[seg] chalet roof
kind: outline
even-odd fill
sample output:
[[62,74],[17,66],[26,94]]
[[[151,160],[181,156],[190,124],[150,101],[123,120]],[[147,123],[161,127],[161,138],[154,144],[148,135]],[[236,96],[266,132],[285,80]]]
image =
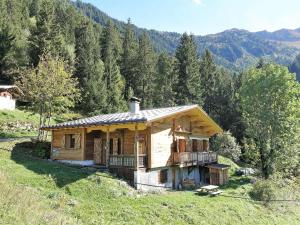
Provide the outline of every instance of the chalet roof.
[[14,85],[0,85],[0,91],[6,90],[4,91],[12,92],[14,94],[20,95],[24,95],[22,91],[18,86]]
[[178,113],[185,112],[191,110],[196,110],[208,120],[214,125],[219,132],[223,130],[197,105],[186,105],[184,106],[180,106],[164,108],[141,110],[136,114],[129,112],[118,113],[110,114],[104,114],[86,118],[60,123],[59,124],[42,127],[42,129],[70,128],[75,127],[87,127],[101,125],[119,124],[130,123],[146,123],[155,121],[164,118],[171,116]]

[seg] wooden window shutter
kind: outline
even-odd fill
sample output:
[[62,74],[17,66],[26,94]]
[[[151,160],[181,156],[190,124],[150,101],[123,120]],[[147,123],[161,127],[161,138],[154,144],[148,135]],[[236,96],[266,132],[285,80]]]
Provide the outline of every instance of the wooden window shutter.
[[75,149],[79,149],[81,146],[81,136],[82,135],[78,134],[73,135],[75,136]]
[[64,135],[66,134],[62,135],[61,143],[61,147],[64,148],[66,147],[65,142],[66,135]]
[[113,138],[113,154],[116,155],[118,154],[118,138]]

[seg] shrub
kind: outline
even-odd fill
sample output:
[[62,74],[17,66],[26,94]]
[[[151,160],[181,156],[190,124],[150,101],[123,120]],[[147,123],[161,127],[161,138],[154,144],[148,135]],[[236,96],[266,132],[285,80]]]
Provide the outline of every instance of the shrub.
[[51,147],[51,143],[49,142],[43,142],[37,141],[39,142],[28,141],[24,141],[26,142],[21,142],[16,144],[14,150],[16,152],[29,155],[40,158],[46,159],[50,158]]
[[250,195],[253,199],[257,200],[262,201],[267,204],[271,202],[269,201],[276,199],[276,184],[273,180],[269,179],[270,180],[263,180],[257,181],[254,185],[252,190],[250,191]]
[[237,142],[236,141],[236,140],[229,131],[226,131],[225,133],[219,134],[213,139],[211,144],[213,151],[215,151],[224,156],[230,158],[235,161],[238,161],[241,154],[241,148]]
[[32,152],[32,155],[40,158],[46,159],[50,158],[50,154],[51,146],[49,142],[37,142]]

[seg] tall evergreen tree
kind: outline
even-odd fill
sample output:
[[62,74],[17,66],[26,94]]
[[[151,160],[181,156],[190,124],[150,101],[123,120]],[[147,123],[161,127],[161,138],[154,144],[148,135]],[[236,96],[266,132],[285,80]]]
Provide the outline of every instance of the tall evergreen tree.
[[164,52],[159,55],[159,56],[157,64],[157,70],[155,82],[155,89],[156,91],[154,97],[154,103],[155,107],[159,107],[174,106],[175,104],[175,94],[173,88],[174,82],[175,84],[174,67],[174,59],[166,53]]
[[82,88],[82,102],[78,107],[86,113],[94,114],[106,112],[107,96],[106,86],[106,82],[104,79],[104,67],[103,63],[100,58],[100,50],[99,37],[98,32],[95,32],[91,23],[85,22],[77,28],[75,33],[76,37],[76,65],[75,74],[78,78]]
[[133,91],[134,81],[135,76],[134,78],[136,68],[135,66],[135,62],[137,54],[137,41],[135,37],[135,35],[132,28],[132,25],[129,18],[126,26],[123,43],[123,51],[121,61],[121,74],[124,76],[125,80],[125,84],[124,97],[127,101],[129,97],[130,99],[130,93],[132,89]]
[[218,88],[220,85],[220,75],[218,72],[216,64],[214,62],[213,57],[209,50],[206,49],[204,53],[201,58],[200,65],[200,73],[201,83],[203,91],[203,98],[204,102],[203,107],[205,111],[209,114],[213,114],[216,107],[215,101],[216,95],[217,90],[218,92]]
[[177,48],[175,57],[177,61],[175,69],[178,77],[177,82],[175,89],[176,93],[176,103],[181,105],[188,104],[192,103],[202,105],[203,101],[201,95],[202,97],[202,92],[200,79],[199,68],[199,64],[196,46],[193,36],[186,33],[184,33],[181,38],[179,46]]
[[104,28],[101,40],[102,46],[101,53],[104,64],[105,65],[104,74],[107,84],[107,112],[116,112],[125,110],[127,108],[126,103],[123,98],[124,87],[124,83],[125,83],[124,79],[121,75],[118,63],[118,61],[120,58],[120,39],[119,34],[115,26],[112,21],[109,21],[106,27]]
[[46,54],[50,54],[54,56],[58,56],[62,58],[69,63],[68,67],[72,68],[74,61],[75,56],[74,53],[74,45],[71,51],[66,45],[66,37],[64,36],[62,31],[63,25],[66,21],[61,21],[60,25],[58,18],[60,16],[58,12],[58,8],[60,7],[60,3],[55,1],[49,0],[42,0],[36,18],[36,26],[32,28],[30,40],[30,51],[31,63],[35,66],[37,65],[41,56]]
[[134,94],[142,99],[141,106],[144,108],[149,108],[153,107],[154,87],[155,71],[156,59],[154,50],[149,37],[145,32],[139,37],[139,46],[137,59],[136,64],[137,62],[137,72],[135,77]]

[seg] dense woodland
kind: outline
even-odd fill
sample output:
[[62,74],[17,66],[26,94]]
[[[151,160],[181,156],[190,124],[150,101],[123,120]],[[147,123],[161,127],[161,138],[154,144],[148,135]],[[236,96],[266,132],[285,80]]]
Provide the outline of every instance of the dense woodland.
[[[68,1],[42,0],[0,0],[0,77],[1,83],[16,83],[23,89],[29,107],[43,115],[41,124],[45,124],[52,114],[72,110],[88,115],[126,111],[128,99],[133,95],[142,99],[141,108],[148,108],[190,104],[198,104],[226,130],[230,130],[242,148],[240,159],[261,167],[263,176],[267,178],[277,170],[289,174],[296,174],[299,167],[299,115],[300,105],[299,100],[300,88],[294,74],[289,73],[287,67],[261,61],[252,69],[239,73],[231,72],[216,64],[212,53],[207,49],[199,56],[194,35],[184,34],[179,38],[174,55],[156,48],[147,32],[136,33],[130,19],[122,29],[111,20],[107,20],[106,24],[102,26],[87,17]],[[299,74],[299,56],[289,68]]]

